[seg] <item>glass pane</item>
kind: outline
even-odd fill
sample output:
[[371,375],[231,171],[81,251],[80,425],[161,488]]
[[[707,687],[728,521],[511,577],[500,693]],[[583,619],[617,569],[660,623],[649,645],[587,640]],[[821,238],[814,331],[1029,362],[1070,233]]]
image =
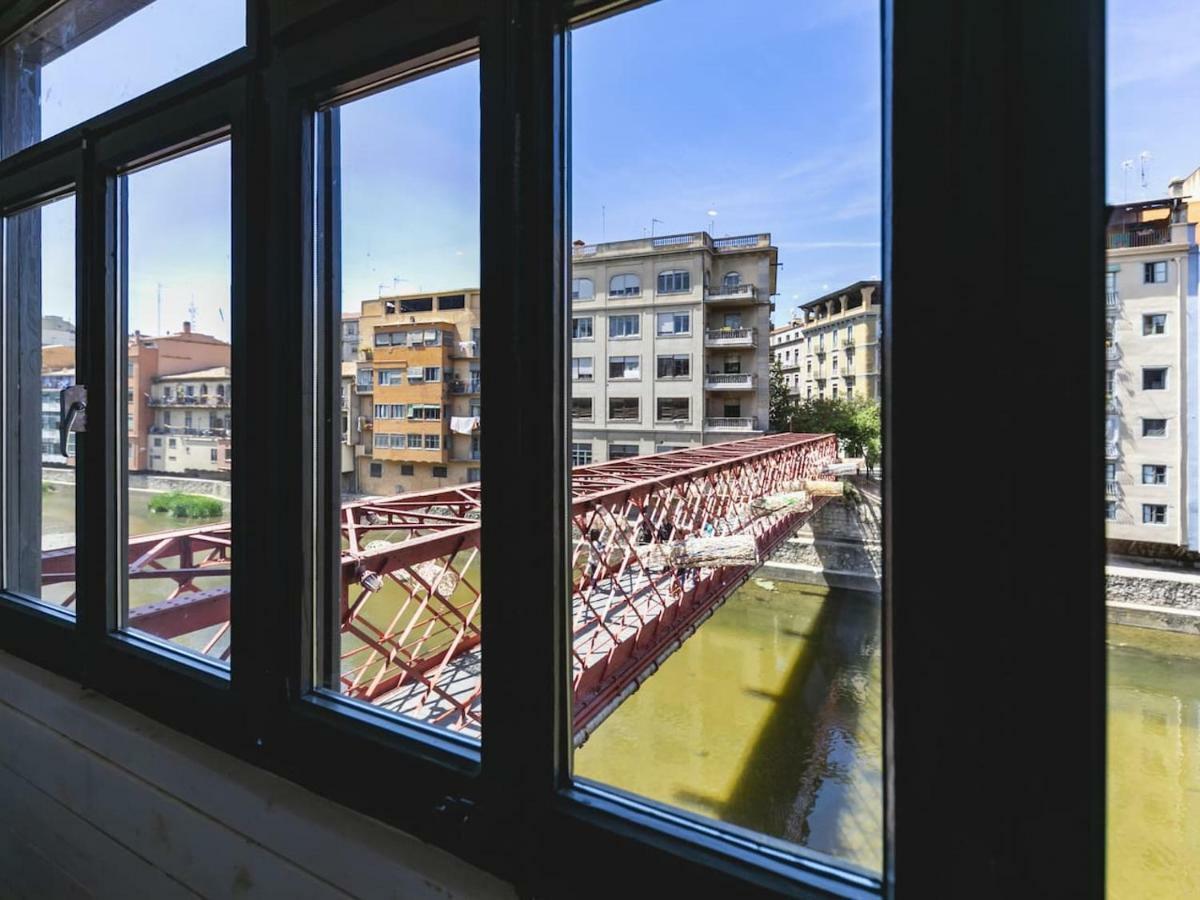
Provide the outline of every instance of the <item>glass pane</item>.
[[227,664],[229,656],[232,371],[230,335],[230,218],[231,160],[228,140],[123,176],[121,193],[128,233],[123,249],[122,287],[125,298],[126,348],[126,516],[128,555],[125,606],[127,626]]
[[70,196],[8,216],[5,220],[5,306],[7,345],[5,374],[7,418],[6,518],[4,572],[4,588],[74,611],[76,518],[75,493],[75,439],[70,435],[65,457],[60,451],[60,391],[75,383],[76,343],[75,196]]
[[339,450],[341,550],[338,606],[326,609],[320,681],[343,696],[472,740],[480,736],[482,711],[479,504],[481,402],[479,256],[479,65],[473,61],[335,107],[322,114],[321,130],[340,156],[339,176],[318,189],[324,202],[340,208],[340,254],[333,267],[340,277],[341,366],[333,376],[342,411],[335,447]]
[[1191,897],[1200,895],[1200,586],[1195,568],[1200,564],[1200,441],[1195,432],[1200,392],[1196,383],[1200,192],[1200,124],[1183,110],[1198,97],[1195,55],[1164,36],[1195,31],[1196,7],[1171,0],[1115,0],[1107,4],[1107,223],[1104,279],[1106,436],[1104,441],[1108,644],[1108,745],[1107,888],[1109,897]]
[[3,105],[7,113],[3,133],[4,157],[63,131],[245,45],[245,0],[130,0],[66,0],[3,45]]
[[[571,356],[596,358],[596,379],[572,379],[574,490],[574,775],[741,830],[793,853],[799,845],[878,874],[882,861],[879,470],[880,402],[880,44],[878,7],[862,3],[826,11],[784,0],[731,3],[664,0],[572,31],[572,279],[590,279],[595,295],[573,301],[572,318],[586,313],[593,327],[574,331]],[[698,128],[663,129],[663,97],[670,96],[670,121],[697,123]]]

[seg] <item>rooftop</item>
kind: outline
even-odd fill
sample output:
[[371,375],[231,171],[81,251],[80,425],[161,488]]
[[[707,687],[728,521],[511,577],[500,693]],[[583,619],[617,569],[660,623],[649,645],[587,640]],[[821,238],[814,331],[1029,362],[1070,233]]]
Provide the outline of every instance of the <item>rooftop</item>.
[[175,381],[221,379],[230,379],[232,369],[228,366],[216,366],[207,368],[158,377],[155,381]]
[[815,309],[832,300],[836,300],[851,293],[867,288],[871,288],[877,291],[881,288],[881,282],[877,280],[861,280],[802,304],[800,308],[806,310]]
[[596,257],[626,256],[676,252],[683,250],[700,249],[719,254],[771,249],[771,235],[767,233],[714,238],[706,231],[645,237],[639,239],[590,244],[580,240],[575,241],[572,248],[572,258],[577,259]]

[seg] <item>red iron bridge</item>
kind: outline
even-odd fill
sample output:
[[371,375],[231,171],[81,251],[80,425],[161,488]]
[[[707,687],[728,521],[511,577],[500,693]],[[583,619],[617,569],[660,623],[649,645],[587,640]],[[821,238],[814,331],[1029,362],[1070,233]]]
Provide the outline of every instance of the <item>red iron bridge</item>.
[[[834,435],[778,434],[577,467],[572,480],[574,728],[578,743],[647,678],[735,590],[780,543],[829,499],[827,495],[765,511],[761,499],[795,490],[798,482],[828,478],[839,469]],[[481,662],[483,648],[479,484],[346,503],[341,510],[342,553],[340,586],[341,668],[337,686],[341,693],[431,725],[475,737],[480,733],[483,709]],[[150,599],[130,602],[129,626],[216,657],[229,656],[231,527],[226,523],[132,537],[127,557],[131,598],[137,581],[158,584]],[[695,536],[752,538],[751,559],[674,565],[669,548]],[[43,553],[43,585],[74,582],[74,547]]]

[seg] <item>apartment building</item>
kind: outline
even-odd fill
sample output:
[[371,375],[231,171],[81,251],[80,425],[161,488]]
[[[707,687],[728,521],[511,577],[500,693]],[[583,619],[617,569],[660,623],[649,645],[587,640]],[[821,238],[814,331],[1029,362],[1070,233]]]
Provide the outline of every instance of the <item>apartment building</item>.
[[803,324],[795,320],[771,331],[770,346],[773,360],[779,361],[789,393],[793,396],[801,396],[803,384],[804,331]]
[[131,472],[151,469],[151,427],[160,424],[159,408],[152,405],[151,400],[161,377],[221,367],[227,369],[231,365],[230,344],[213,336],[192,331],[191,322],[185,322],[181,333],[151,338],[136,331],[128,345],[127,395],[128,467]]
[[805,350],[802,377],[805,398],[834,399],[852,396],[873,399],[880,398],[880,361],[878,340],[882,299],[881,281],[859,281],[801,305]]
[[360,337],[353,396],[347,392],[346,441],[357,436],[353,490],[358,493],[388,495],[476,481],[480,479],[480,345],[478,289],[430,294],[390,296],[362,302],[357,324]]
[[1106,309],[1106,531],[1118,550],[1155,553],[1200,550],[1200,374],[1197,287],[1200,274],[1196,237],[1200,208],[1184,191],[1200,188],[1199,169],[1189,179],[1172,181],[1166,198],[1111,207],[1106,237],[1105,305]]
[[778,255],[768,233],[718,239],[702,232],[593,244],[576,241],[572,255],[572,457],[576,465],[728,440],[764,433],[769,420],[769,331]]
[[157,377],[152,384],[149,402],[155,418],[149,429],[149,469],[160,472],[229,472],[231,464],[231,370],[229,366],[218,366]]
[[[41,349],[41,393],[40,404],[41,426],[41,457],[44,464],[74,466],[74,433],[68,435],[68,455],[64,457],[60,452],[59,424],[61,412],[60,390],[75,384],[75,349],[73,341],[69,344],[44,343]],[[43,342],[47,340],[47,333],[43,330]],[[43,317],[43,323],[49,318],[58,317]]]

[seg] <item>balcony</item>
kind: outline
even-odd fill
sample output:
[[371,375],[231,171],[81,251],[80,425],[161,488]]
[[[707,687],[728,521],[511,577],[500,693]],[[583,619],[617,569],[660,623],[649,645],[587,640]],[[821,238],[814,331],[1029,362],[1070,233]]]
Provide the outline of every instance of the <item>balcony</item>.
[[705,390],[732,391],[753,390],[755,386],[755,375],[751,373],[705,373]]
[[373,393],[373,382],[356,382],[355,388],[356,394],[364,394]]
[[1108,480],[1105,484],[1105,495],[1109,498],[1116,498],[1120,496],[1120,484],[1115,480]]
[[472,380],[470,381],[459,381],[451,382],[449,386],[450,393],[456,395],[470,395],[480,393],[481,380]]
[[199,396],[176,396],[168,397],[150,396],[147,400],[149,407],[228,408],[232,405],[230,399],[222,395],[203,395]]
[[749,328],[723,328],[721,329],[710,329],[705,331],[705,348],[756,348],[757,329]]
[[712,286],[707,289],[704,299],[706,303],[715,304],[722,304],[739,305],[768,302],[759,298],[757,287],[749,282],[737,285],[726,285]]
[[472,359],[480,357],[480,341],[468,340],[466,341],[455,341],[451,346],[449,354],[451,358],[462,359]]
[[150,434],[157,435],[204,437],[230,437],[230,429],[223,427],[212,427],[206,428],[198,427],[167,425],[151,425],[148,430]]
[[1112,394],[1106,394],[1105,401],[1105,410],[1106,414],[1120,414],[1120,403],[1116,396]]
[[703,419],[705,430],[717,432],[739,432],[744,433],[758,431],[757,417],[712,417]]
[[1106,308],[1113,309],[1119,308],[1120,304],[1120,300],[1118,291],[1114,289],[1109,289],[1105,291],[1106,301]]
[[1114,341],[1107,345],[1105,349],[1105,357],[1106,363],[1115,363],[1121,359],[1121,352],[1118,344]]
[[1141,223],[1129,226],[1123,229],[1116,229],[1108,231],[1106,235],[1106,249],[1114,249],[1137,248],[1161,245],[1170,243],[1170,224],[1165,220],[1160,223]]
[[1106,442],[1105,447],[1105,458],[1109,460],[1120,459],[1120,453],[1119,444],[1116,442]]

